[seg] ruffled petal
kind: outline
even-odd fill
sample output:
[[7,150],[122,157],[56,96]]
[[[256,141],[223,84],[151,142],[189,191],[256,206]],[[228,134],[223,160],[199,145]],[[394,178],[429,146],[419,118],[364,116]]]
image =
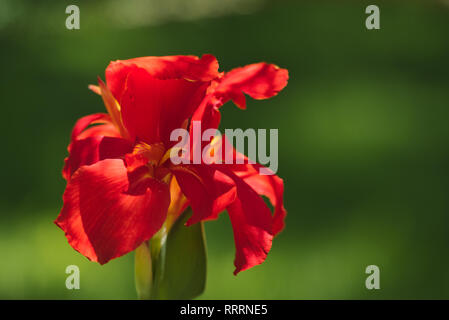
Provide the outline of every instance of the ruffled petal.
[[[220,105],[213,101],[217,100],[209,95],[202,101],[202,102],[198,108],[195,111],[192,116],[192,122],[197,121],[201,122],[201,128],[202,132],[208,129],[217,129],[221,120],[221,114],[218,108]],[[193,128],[194,127],[190,126],[190,137],[193,138]]]
[[204,130],[210,128],[217,128],[220,121],[220,116],[219,107],[231,100],[241,109],[246,109],[246,102],[245,93],[255,99],[266,99],[275,95],[287,85],[288,77],[288,71],[272,64],[262,63],[256,63],[232,70],[220,78],[213,81],[202,104],[193,114],[192,120],[201,121]]
[[135,182],[130,179],[126,168],[122,160],[108,159],[96,163],[90,166],[84,166],[78,169],[68,184],[63,197],[64,203],[62,210],[55,222],[65,233],[71,246],[89,259],[103,264],[114,258],[119,257],[135,249],[143,242],[151,238],[161,227],[165,219],[170,200],[168,187],[165,183],[149,178],[145,179],[144,188],[140,182],[138,188],[132,187]]
[[71,175],[81,166],[86,165],[90,165],[101,160],[111,158],[121,158],[132,149],[131,142],[121,138],[121,136],[115,125],[113,124],[109,115],[103,113],[99,113],[86,116],[79,119],[76,123],[72,131],[71,138],[71,142],[68,147],[69,155],[65,160],[65,164],[63,170],[63,176],[66,180],[70,180]]
[[[109,115],[104,113],[95,113],[97,114],[93,114],[85,116],[81,118],[76,122],[72,131],[71,138],[72,141],[78,139],[80,134],[87,128],[91,125],[98,124],[112,124],[111,119]],[[105,134],[101,134],[99,135],[103,135]]]
[[[233,226],[236,246],[235,273],[245,270],[264,261],[271,246],[272,238],[283,229],[286,212],[283,201],[284,184],[282,179],[275,175],[260,175],[261,169],[268,169],[258,163],[249,163],[249,159],[244,155],[238,152],[230,143],[225,134],[219,141],[221,148],[221,163],[215,163],[208,166],[210,170],[214,169],[220,172],[232,180],[236,191],[235,200],[226,206]],[[266,196],[273,206],[273,214],[262,197]],[[232,159],[232,163],[226,164],[225,159]],[[243,160],[243,164],[237,164],[237,159]]]
[[[243,154],[237,151],[230,143],[225,134],[222,138],[222,151],[223,156],[222,163],[224,163],[226,158],[226,154],[228,154],[228,159],[232,157],[232,164],[220,164],[213,166],[219,170],[229,170],[261,196],[267,197],[274,209],[273,216],[273,226],[272,231],[274,235],[278,234],[283,229],[285,224],[284,221],[287,213],[285,208],[283,199],[284,189],[284,184],[282,179],[274,173],[270,175],[264,174],[265,175],[260,174],[262,171],[266,173],[270,171],[269,169],[260,164],[250,162],[248,158]],[[240,159],[243,163],[237,165],[237,159]],[[232,156],[229,156],[230,152]]]
[[132,144],[127,140],[119,138],[95,135],[82,139],[73,141],[70,146],[70,154],[65,160],[65,164],[63,170],[63,176],[66,180],[70,180],[70,178],[79,167],[92,164],[105,159],[114,159],[123,158],[128,153],[132,151]]
[[107,84],[114,96],[119,102],[124,90],[126,79],[130,71],[137,67],[143,68],[153,77],[160,80],[175,79],[181,79],[207,82],[219,76],[218,69],[218,62],[214,56],[206,54],[199,58],[195,56],[183,56],[143,57],[126,60],[118,60],[110,63],[106,70],[106,78]]
[[236,256],[234,261],[235,269],[234,274],[262,263],[265,259],[271,247],[273,236],[273,219],[270,211],[261,197],[247,184],[228,170],[227,175],[232,177],[236,185],[237,193],[235,201],[227,207],[227,210],[232,224],[236,249]]
[[274,209],[272,233],[275,235],[282,231],[285,225],[286,210],[284,206],[283,198],[284,188],[283,179],[282,179],[276,175],[260,175],[260,169],[265,168],[265,167],[259,164],[247,164],[241,165],[234,166],[231,170],[253,189],[258,194],[262,196],[266,196],[269,200]]
[[121,138],[121,136],[117,130],[117,129],[114,124],[109,124],[105,123],[107,124],[101,124],[92,126],[88,128],[81,133],[76,137],[76,140],[80,140],[85,139],[91,137],[99,136],[103,136]]
[[275,95],[287,85],[288,77],[288,71],[272,64],[262,63],[257,63],[234,69],[224,75],[215,90],[215,95],[221,97],[225,102],[231,99],[241,108],[246,108],[246,105],[243,93],[247,94],[255,99],[266,99]]
[[[259,175],[259,170],[262,166],[255,164],[230,165],[226,164],[213,164],[211,165],[184,165],[171,168],[181,188],[193,210],[193,215],[186,224],[190,225],[202,221],[216,219],[219,213],[227,209],[233,228],[236,248],[235,269],[234,274],[250,268],[263,262],[270,250],[273,237],[283,228],[286,211],[283,205],[283,180],[276,176]],[[274,216],[261,196],[267,197],[274,207]]]
[[189,203],[193,210],[193,214],[186,224],[188,226],[201,221],[216,219],[221,212],[230,204],[234,201],[236,194],[235,186],[232,180],[224,174],[208,166],[202,165],[181,165],[171,168],[183,193],[189,201]]
[[153,77],[144,69],[135,67],[128,75],[126,83],[126,87],[120,101],[123,122],[129,133],[132,139],[142,140],[148,144],[163,142],[166,146],[170,144],[170,135],[173,130],[181,127],[186,120],[191,117],[195,109],[199,106],[205,95],[208,83],[179,79],[161,80]]

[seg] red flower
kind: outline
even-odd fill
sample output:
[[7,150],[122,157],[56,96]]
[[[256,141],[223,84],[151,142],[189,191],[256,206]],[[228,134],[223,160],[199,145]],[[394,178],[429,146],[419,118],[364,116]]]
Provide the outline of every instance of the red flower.
[[[71,246],[88,258],[101,264],[134,250],[143,242],[150,239],[161,227],[166,220],[172,223],[187,206],[192,206],[193,214],[186,225],[217,218],[220,212],[227,209],[233,226],[236,249],[235,274],[263,262],[271,246],[272,238],[283,229],[286,212],[283,205],[283,180],[274,175],[259,175],[260,164],[210,164],[174,165],[169,159],[170,149],[174,144],[170,139],[170,133],[177,128],[186,128],[191,120],[201,121],[202,129],[217,128],[220,121],[219,107],[231,99],[239,108],[245,108],[245,94],[257,99],[265,99],[277,94],[287,84],[288,72],[273,65],[260,63],[232,70],[228,73],[218,73],[218,61],[212,55],[204,55],[201,59],[191,56],[147,57],[111,62],[106,71],[106,85],[99,78],[99,85],[90,88],[102,96],[108,114],[93,114],[79,119],[73,129],[63,174],[68,183],[63,196],[63,208],[55,223],[64,231]],[[267,206],[261,196],[267,196],[274,208],[274,213]],[[234,156],[240,156],[234,149]]]

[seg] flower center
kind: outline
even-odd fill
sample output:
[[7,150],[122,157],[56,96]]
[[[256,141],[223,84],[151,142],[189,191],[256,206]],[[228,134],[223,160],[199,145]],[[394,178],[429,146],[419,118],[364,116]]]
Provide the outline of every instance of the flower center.
[[166,161],[169,157],[170,153],[170,149],[166,151],[163,143],[148,144],[144,142],[138,142],[131,153],[126,155],[126,161],[128,172],[139,172],[140,179],[149,178],[155,178],[164,182],[169,183],[171,176],[170,171],[166,164]]

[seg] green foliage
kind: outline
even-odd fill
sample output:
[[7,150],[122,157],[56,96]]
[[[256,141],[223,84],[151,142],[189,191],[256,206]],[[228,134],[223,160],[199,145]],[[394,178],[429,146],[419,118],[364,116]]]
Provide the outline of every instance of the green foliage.
[[148,242],[145,242],[135,250],[135,278],[136,288],[137,294],[140,299],[151,299],[151,290],[153,283],[153,272],[151,252]]
[[179,218],[172,227],[166,236],[163,232],[158,234],[149,241],[151,251],[146,243],[141,246],[136,252],[136,285],[139,297],[143,299],[192,299],[201,294],[204,290],[206,282],[206,269],[207,263],[204,228],[203,223],[198,223],[189,227],[184,226],[191,214],[191,209],[187,209]]

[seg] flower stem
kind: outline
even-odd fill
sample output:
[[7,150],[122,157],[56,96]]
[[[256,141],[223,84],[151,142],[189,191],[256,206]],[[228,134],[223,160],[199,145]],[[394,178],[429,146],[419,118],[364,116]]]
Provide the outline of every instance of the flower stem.
[[150,253],[149,243],[146,241],[135,250],[135,281],[138,298],[146,300],[151,298],[152,287],[153,283],[153,276],[151,252]]
[[[174,223],[174,219],[167,219],[159,230],[150,240],[146,241],[135,250],[135,280],[136,288],[139,299],[151,300],[156,299],[160,296],[160,289],[161,281],[164,281],[166,265],[166,243],[168,235]],[[187,209],[183,214],[191,215],[191,209]]]
[[157,294],[157,289],[158,283],[156,276],[161,276],[160,272],[163,272],[164,258],[163,246],[164,246],[167,236],[167,229],[164,223],[160,230],[148,241],[146,241],[135,250],[135,281],[138,298],[144,300],[154,299]]

